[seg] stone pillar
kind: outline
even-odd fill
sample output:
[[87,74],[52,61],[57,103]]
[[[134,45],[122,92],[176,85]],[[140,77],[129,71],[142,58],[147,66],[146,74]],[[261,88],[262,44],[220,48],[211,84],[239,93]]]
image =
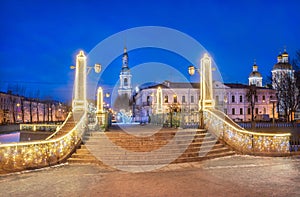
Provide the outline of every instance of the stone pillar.
[[97,91],[97,113],[103,113],[103,90],[100,86]]
[[86,56],[85,56],[83,51],[80,51],[78,55],[76,57],[76,66],[74,86],[74,98],[72,104],[73,112],[84,111],[86,108],[86,75],[87,69],[86,60]]
[[201,60],[201,67],[200,74],[201,78],[200,83],[200,94],[199,107],[200,111],[209,108],[213,108],[214,106],[213,94],[212,77],[211,58],[205,53],[203,58]]
[[161,114],[163,112],[162,101],[163,97],[162,99],[162,91],[161,87],[158,87],[156,97],[157,110],[156,111],[157,114]]
[[96,114],[97,120],[99,125],[104,125],[106,121],[105,120],[105,114],[103,110],[103,90],[100,86],[97,91],[97,109]]

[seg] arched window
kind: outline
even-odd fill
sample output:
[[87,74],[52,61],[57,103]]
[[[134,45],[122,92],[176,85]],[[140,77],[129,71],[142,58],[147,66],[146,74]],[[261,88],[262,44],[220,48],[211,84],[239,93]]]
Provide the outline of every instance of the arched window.
[[128,79],[126,78],[124,78],[124,86],[128,86]]

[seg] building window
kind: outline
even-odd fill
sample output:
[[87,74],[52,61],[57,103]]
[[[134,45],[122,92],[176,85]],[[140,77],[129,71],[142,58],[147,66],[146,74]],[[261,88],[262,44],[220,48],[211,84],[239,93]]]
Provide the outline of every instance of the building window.
[[227,108],[224,108],[224,113],[227,114]]
[[128,79],[126,78],[124,78],[124,86],[128,86]]
[[258,114],[258,108],[255,108],[255,113]]
[[243,101],[243,96],[241,94],[240,99],[241,104]]
[[263,110],[263,114],[266,114],[266,108],[264,106]]
[[191,96],[191,103],[194,103],[194,96]]
[[164,103],[168,103],[168,96],[166,94],[164,98]]
[[251,113],[251,109],[249,107],[248,109],[248,115],[252,114]]
[[262,99],[264,103],[265,101],[265,96],[263,94]]
[[186,96],[182,96],[182,103],[185,103],[186,102],[185,97]]
[[243,108],[240,108],[240,115],[243,115]]
[[173,102],[176,103],[177,103],[177,95],[173,95]]
[[258,102],[258,96],[255,96],[255,102]]
[[232,115],[235,115],[235,108],[232,108]]
[[233,94],[232,99],[232,103],[236,102],[235,101],[235,96]]
[[151,105],[150,104],[150,96],[147,96],[147,106]]

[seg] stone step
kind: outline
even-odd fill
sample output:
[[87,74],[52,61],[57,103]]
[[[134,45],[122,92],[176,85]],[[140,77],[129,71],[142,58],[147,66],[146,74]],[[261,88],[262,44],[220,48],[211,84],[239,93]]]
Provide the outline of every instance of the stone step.
[[73,158],[70,161],[70,163],[97,163],[115,166],[126,165],[126,166],[137,165],[154,165],[165,164],[176,163],[193,162],[198,161],[215,158],[228,156],[235,155],[235,151],[229,151],[231,152],[211,153],[208,154],[203,157],[193,156],[195,157],[189,156],[191,157],[184,157],[182,158],[180,157],[172,161],[165,158],[154,158],[156,159],[150,158],[136,158],[136,160],[132,159],[123,159],[105,158],[102,162],[98,160],[89,159]]
[[180,158],[176,159],[173,163],[178,163],[193,162],[205,160],[210,159],[222,157],[234,155],[236,154],[235,152],[230,150],[230,151],[221,152],[217,153],[209,153],[203,157],[196,157]]
[[199,131],[191,130],[192,131],[186,130],[179,130],[181,131],[176,131],[172,132],[168,131],[163,131],[154,133],[152,132],[144,132],[142,131],[135,134],[137,135],[134,135],[135,133],[130,134],[130,132],[126,133],[128,132],[87,132],[85,135],[85,136],[90,137],[100,137],[106,135],[106,136],[115,137],[120,137],[129,136],[127,137],[134,136],[147,137],[154,136],[158,136],[156,137],[163,136],[172,136],[176,134],[177,135],[183,136],[188,135],[201,135],[206,134],[208,133],[203,131]]
[[[160,142],[160,141],[164,142],[173,140],[175,138],[120,138],[114,137],[116,138],[100,137],[87,137],[89,138],[84,138],[84,141],[95,142],[105,140],[109,140],[113,142]],[[180,137],[180,140],[178,140],[178,137],[176,137],[177,141],[184,141],[193,139],[193,140],[197,141],[205,139],[213,139],[215,138],[211,135],[201,135],[197,136],[188,136]]]
[[68,159],[67,162],[70,163],[87,163],[91,164],[89,163],[99,164],[103,164],[101,161],[94,158],[92,159],[80,158],[76,158],[72,157]]
[[[219,152],[224,151],[229,149],[226,147],[220,146],[216,146],[214,147],[210,147],[210,149],[207,148],[207,147],[199,149],[200,148],[190,148],[185,150],[175,149],[166,150],[162,151],[161,155],[172,155],[176,154],[193,155],[206,152],[208,151],[211,152]],[[78,150],[77,152],[73,154],[76,157],[80,157],[76,155],[100,155],[105,156],[118,157],[121,155],[127,154],[134,155],[139,155],[144,152],[146,154],[150,153],[148,152],[150,151],[136,152],[128,150],[127,152],[110,151],[102,150],[95,150],[97,151],[92,150],[91,152],[88,150],[84,150],[80,151]]]
[[[91,142],[87,141],[89,142],[85,142],[85,145],[89,147],[91,149],[109,149],[107,150],[112,149],[112,150],[117,149],[120,147],[124,148],[125,149],[133,149],[137,150],[142,149],[150,149],[152,150],[160,148],[164,146],[166,146],[167,143],[157,144],[152,144],[154,143],[149,144],[145,144],[141,143],[137,144],[138,143],[124,143],[116,144],[118,143],[107,144],[107,145],[100,142]],[[220,143],[215,140],[206,140],[204,141],[199,141],[201,142],[196,141],[196,142],[183,141],[179,141],[172,144],[167,145],[175,148],[179,148],[188,146],[192,147],[194,146],[211,145]]]
[[[175,142],[169,143],[174,139],[175,131],[171,131],[156,133],[153,135],[149,131],[149,136],[135,136],[122,132],[90,132],[85,135],[84,142],[81,146],[68,160],[69,163],[95,163],[100,164],[104,164],[93,155],[98,155],[102,157],[103,162],[107,162],[114,165],[121,165],[132,166],[145,165],[166,164],[170,163],[170,158],[176,155],[180,155],[172,163],[190,162],[213,158],[226,156],[235,154],[235,152],[230,150],[229,148],[217,141],[213,135],[204,130],[190,131],[192,130],[180,130],[176,135],[181,137]],[[105,137],[109,139],[109,141],[104,141]],[[148,134],[145,131],[143,135]]]

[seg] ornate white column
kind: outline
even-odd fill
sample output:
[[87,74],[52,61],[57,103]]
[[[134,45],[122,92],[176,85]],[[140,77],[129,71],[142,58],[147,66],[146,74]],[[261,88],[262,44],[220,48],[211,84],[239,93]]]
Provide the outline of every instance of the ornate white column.
[[205,53],[203,58],[201,60],[200,77],[201,75],[200,86],[200,92],[199,109],[202,110],[206,109],[207,108],[212,108],[214,107],[213,92],[212,81],[212,77],[211,58],[208,56],[209,55]]
[[76,66],[74,86],[74,96],[73,100],[72,105],[73,112],[78,111],[84,111],[86,107],[86,73],[87,69],[86,60],[86,56],[85,56],[83,51],[80,51],[78,55],[76,57]]
[[97,113],[96,111],[97,115],[99,113],[103,113],[103,90],[100,86],[97,91]]
[[155,107],[157,108],[156,111],[157,114],[161,114],[163,112],[162,101],[163,97],[162,99],[162,91],[161,87],[158,87],[156,95],[156,102],[157,106]]

